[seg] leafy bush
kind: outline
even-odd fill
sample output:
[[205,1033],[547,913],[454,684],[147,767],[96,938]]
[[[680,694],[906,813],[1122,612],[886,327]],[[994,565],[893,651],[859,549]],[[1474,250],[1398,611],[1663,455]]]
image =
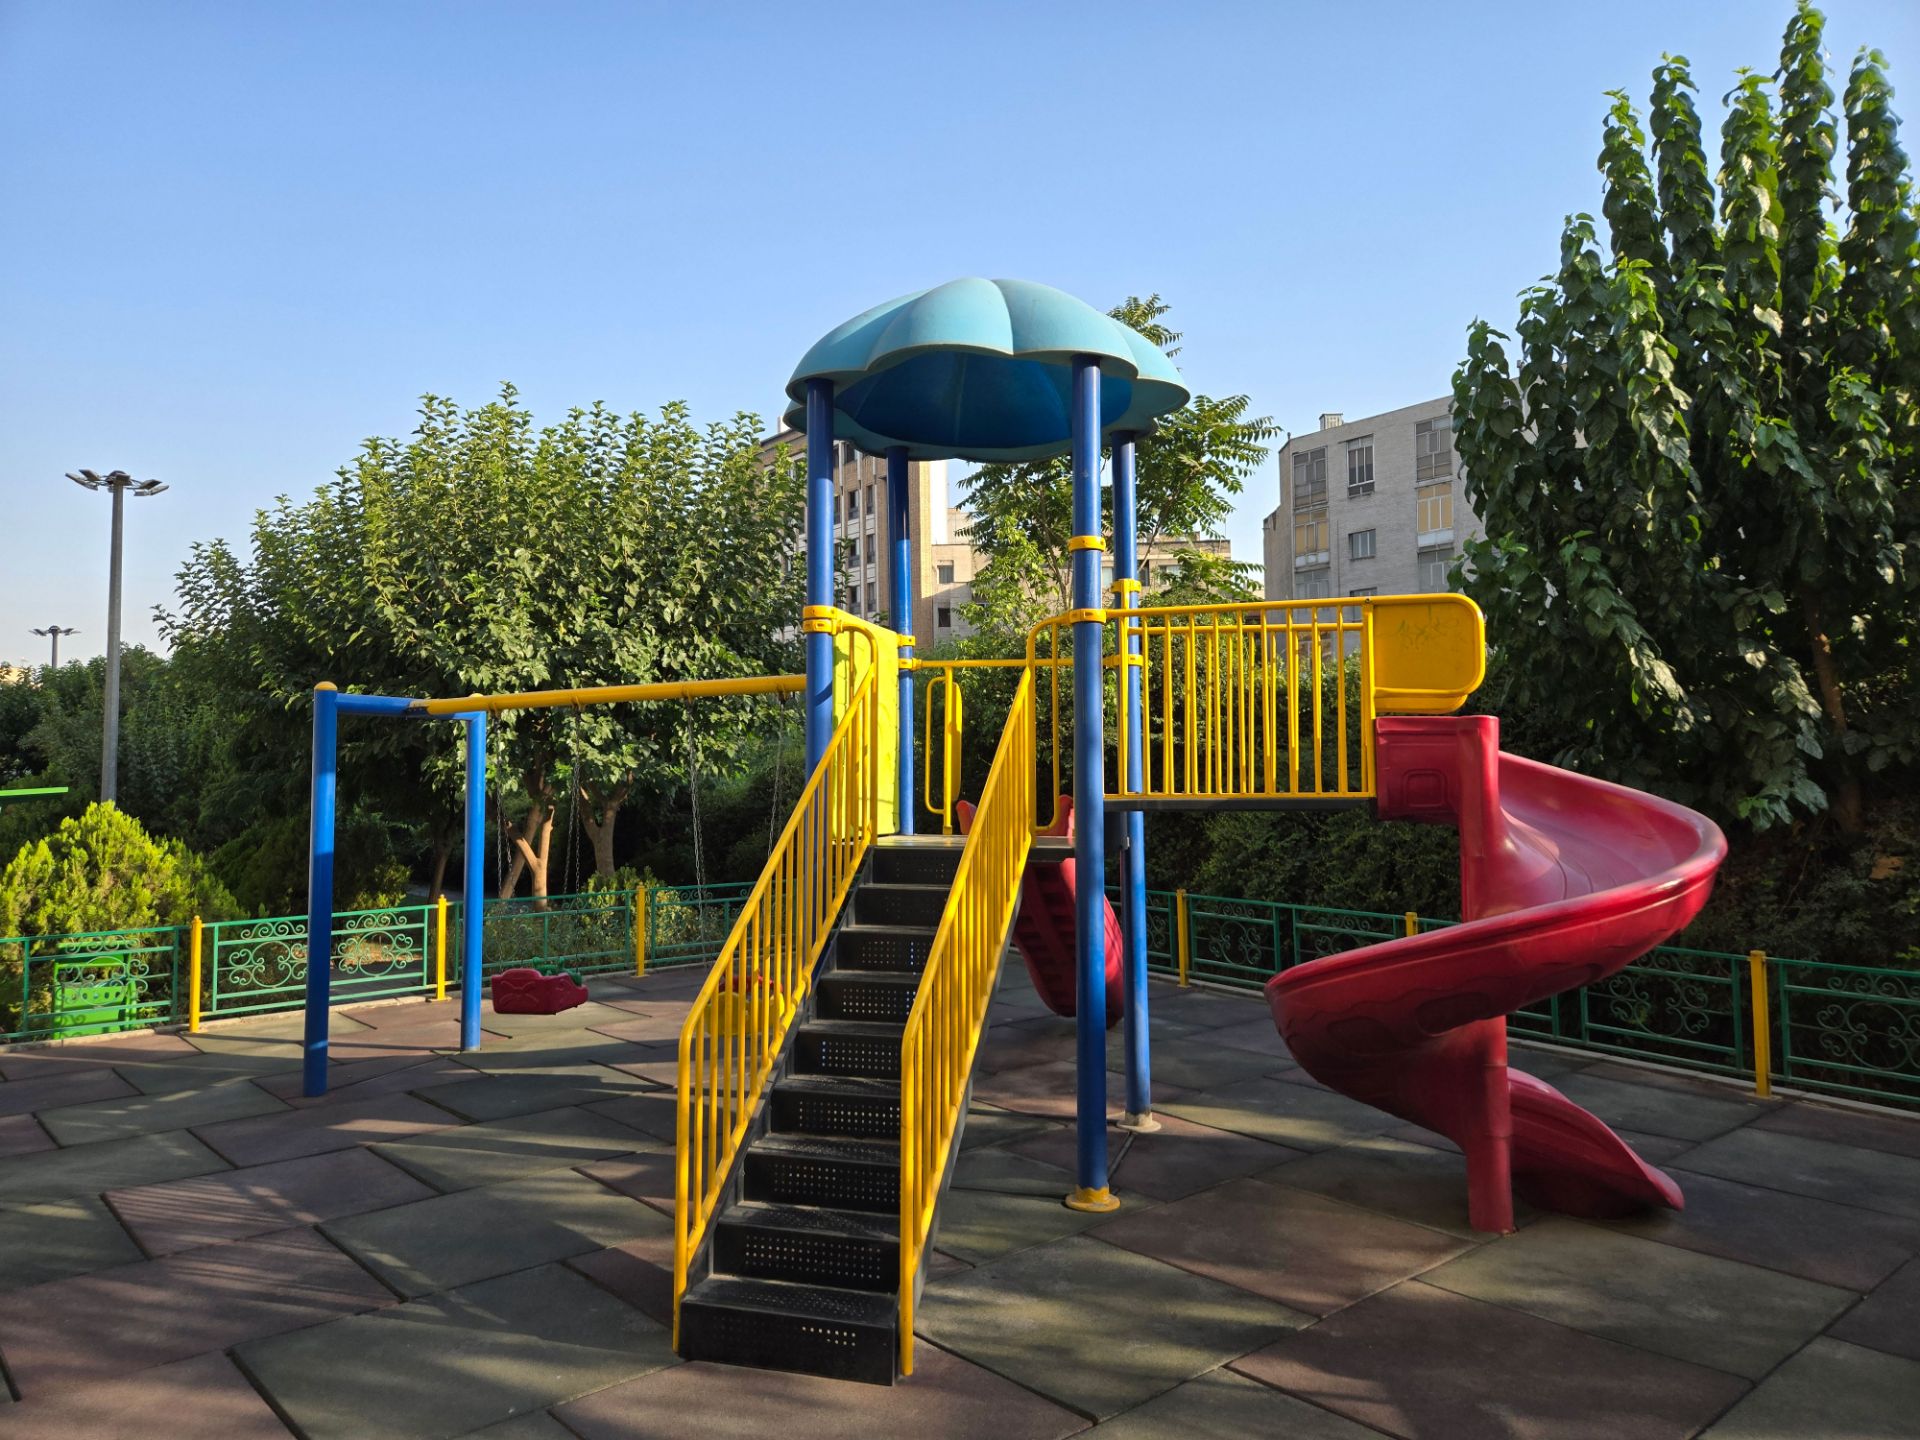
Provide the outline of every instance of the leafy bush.
[[189,852],[179,840],[155,840],[139,822],[110,804],[94,803],[81,816],[65,819],[53,835],[23,847],[0,874],[0,936],[63,934],[185,924],[197,913],[206,919],[228,918],[237,912],[237,903],[201,858]]

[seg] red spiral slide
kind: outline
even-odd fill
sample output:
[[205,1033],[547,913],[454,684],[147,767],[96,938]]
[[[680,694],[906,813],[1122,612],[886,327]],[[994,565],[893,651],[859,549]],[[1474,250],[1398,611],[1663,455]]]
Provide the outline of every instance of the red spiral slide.
[[1457,827],[1460,833],[1463,924],[1310,962],[1275,977],[1265,988],[1279,1031],[1305,1070],[1333,1089],[1452,1138],[1467,1157],[1470,1221],[1477,1230],[1511,1231],[1514,1191],[1542,1207],[1595,1218],[1684,1203],[1678,1187],[1593,1116],[1545,1083],[1507,1066],[1506,1014],[1613,974],[1681,930],[1703,907],[1727,845],[1715,824],[1689,809],[1637,791],[1503,753],[1494,717],[1450,717],[1378,719],[1378,815]]

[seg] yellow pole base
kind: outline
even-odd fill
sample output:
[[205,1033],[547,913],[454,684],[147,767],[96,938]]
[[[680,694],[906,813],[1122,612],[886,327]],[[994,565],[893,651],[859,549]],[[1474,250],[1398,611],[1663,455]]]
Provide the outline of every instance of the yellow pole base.
[[1157,1133],[1163,1129],[1151,1111],[1138,1113],[1128,1112],[1115,1124],[1116,1128],[1136,1133]]
[[1106,1186],[1096,1189],[1078,1188],[1063,1199],[1066,1208],[1088,1213],[1110,1213],[1120,1209],[1120,1202]]

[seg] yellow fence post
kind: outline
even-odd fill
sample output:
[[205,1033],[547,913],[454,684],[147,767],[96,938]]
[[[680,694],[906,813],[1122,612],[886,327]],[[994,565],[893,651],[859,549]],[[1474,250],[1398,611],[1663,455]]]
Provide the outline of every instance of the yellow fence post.
[[437,897],[436,912],[436,1000],[445,1000],[447,995],[446,978],[447,938],[449,903],[444,893]]
[[648,918],[649,896],[647,886],[636,884],[634,908],[634,948],[636,976],[644,976],[646,967],[646,934]]
[[1770,1010],[1766,952],[1756,949],[1748,953],[1755,1062],[1754,1066],[1755,1094],[1763,1099],[1771,1095],[1771,1043]]
[[1176,911],[1176,937],[1178,984],[1182,987],[1189,986],[1190,950],[1190,934],[1188,896],[1184,889],[1175,891]]
[[1407,937],[1412,937],[1419,934],[1419,922],[1417,912],[1410,910],[1404,913],[1404,932]]
[[202,1007],[201,997],[203,930],[201,917],[196,915],[192,918],[190,930],[189,981],[190,990],[189,1003],[189,1032],[197,1032],[201,1029]]

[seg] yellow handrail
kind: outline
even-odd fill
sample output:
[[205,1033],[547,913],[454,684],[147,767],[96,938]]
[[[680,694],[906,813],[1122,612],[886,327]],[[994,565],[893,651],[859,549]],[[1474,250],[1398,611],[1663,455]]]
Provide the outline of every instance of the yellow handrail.
[[[963,699],[953,668],[947,665],[928,685],[924,721],[923,791],[926,810],[941,817],[943,834],[953,834],[954,808],[960,793],[961,741],[963,730]],[[933,699],[936,687],[940,688],[943,699],[941,739],[940,789],[935,790],[934,737],[933,729],[934,711]]]
[[1031,843],[1035,777],[1034,674],[1030,669],[1021,679],[985,784],[903,1035],[901,1061],[899,1337],[901,1373],[912,1374],[914,1287],[1006,936],[1018,899],[1021,875]]
[[[679,1344],[679,1304],[687,1288],[689,1270],[798,1006],[810,988],[812,970],[879,827],[880,773],[875,749],[881,741],[878,674],[873,668],[853,687],[842,716],[680,1031],[678,1062],[674,1286],[674,1344]],[[847,617],[834,627],[861,634],[870,646],[879,632]]]

